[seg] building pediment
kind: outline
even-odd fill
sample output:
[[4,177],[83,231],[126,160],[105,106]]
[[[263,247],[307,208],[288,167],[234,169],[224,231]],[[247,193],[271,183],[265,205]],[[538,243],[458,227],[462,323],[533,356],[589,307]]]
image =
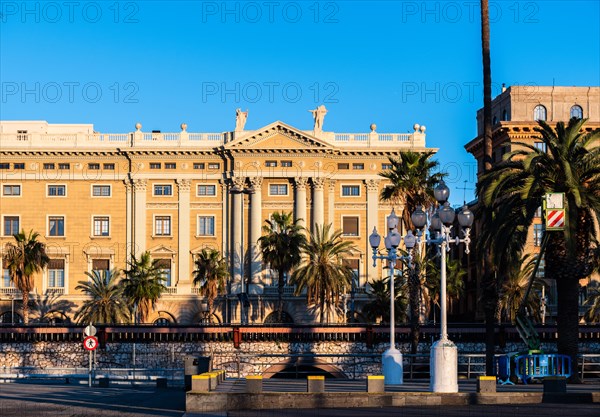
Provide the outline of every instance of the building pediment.
[[225,145],[225,149],[233,151],[270,150],[326,151],[332,149],[331,145],[304,131],[299,130],[282,122],[278,121],[267,126],[257,130],[249,132],[240,132],[236,133],[237,137],[231,142]]
[[148,249],[148,251],[152,256],[153,257],[162,256],[166,256],[175,257],[177,254],[177,252],[170,248],[163,245],[159,245],[152,248]]

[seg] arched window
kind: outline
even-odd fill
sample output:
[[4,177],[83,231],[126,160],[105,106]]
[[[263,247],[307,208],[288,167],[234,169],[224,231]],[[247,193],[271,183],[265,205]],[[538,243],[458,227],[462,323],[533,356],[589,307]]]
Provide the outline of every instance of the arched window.
[[508,114],[506,109],[504,109],[502,115],[502,121],[508,121]]
[[[4,313],[0,314],[0,324],[12,324],[13,322],[13,313],[10,311],[5,311]],[[14,324],[22,324],[23,322],[22,318],[20,315],[15,312],[14,315]]]
[[498,122],[498,118],[495,116],[493,116],[493,125],[495,126]]
[[546,121],[547,117],[547,113],[546,108],[542,105],[537,105],[534,109],[534,120],[537,121]]
[[578,105],[575,105],[571,107],[570,112],[570,117],[572,118],[576,117],[574,118],[582,119],[583,117],[583,111],[582,107]]
[[268,315],[264,320],[264,324],[293,324],[294,322],[292,317],[287,312],[283,311],[282,314],[281,318],[281,322],[279,322],[278,317],[278,312],[273,312]]
[[161,326],[166,326],[171,324],[170,320],[166,318],[162,317],[160,317],[153,322],[154,325]]

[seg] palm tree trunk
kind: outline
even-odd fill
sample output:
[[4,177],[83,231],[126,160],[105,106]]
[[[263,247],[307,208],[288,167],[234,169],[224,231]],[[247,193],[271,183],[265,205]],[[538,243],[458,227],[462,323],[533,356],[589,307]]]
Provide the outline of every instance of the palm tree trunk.
[[22,291],[22,300],[23,306],[22,304],[23,316],[23,322],[26,326],[29,322],[29,292],[27,291]]
[[579,324],[578,304],[579,290],[579,285],[578,280],[571,277],[557,277],[556,281],[557,287],[557,324],[558,336],[557,347],[558,353],[567,355],[571,358],[573,373],[571,378],[571,382],[579,382],[579,378],[577,362],[578,358]]
[[325,303],[325,291],[324,287],[321,288],[320,301],[320,324],[323,325],[324,323]]
[[420,292],[420,281],[417,267],[409,269],[409,284],[410,306],[411,341],[411,354],[416,354],[420,337],[420,299],[421,301]]
[[[481,27],[483,70],[483,83],[484,105],[483,109],[484,151],[483,161],[484,165],[484,172],[491,170],[492,164],[492,93],[490,42],[489,4],[488,0],[481,0]],[[494,375],[494,358],[495,342],[494,338],[495,328],[495,309],[497,294],[492,268],[491,253],[487,249],[484,255],[484,274],[482,282],[484,301],[484,308],[486,328],[486,375]]]
[[282,322],[283,304],[283,296],[285,281],[285,271],[283,270],[279,270],[278,273],[278,322],[280,323]]

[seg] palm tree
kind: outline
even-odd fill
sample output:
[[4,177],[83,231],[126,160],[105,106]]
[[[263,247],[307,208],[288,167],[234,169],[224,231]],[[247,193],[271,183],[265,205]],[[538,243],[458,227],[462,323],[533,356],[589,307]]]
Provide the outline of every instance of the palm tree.
[[[468,272],[462,268],[459,260],[455,259],[448,259],[447,255],[447,268],[446,295],[447,303],[451,308],[453,300],[459,300],[464,292],[464,277]],[[440,307],[440,285],[439,268],[436,264],[435,268],[431,268],[433,274],[427,274],[427,279],[426,286],[429,291],[429,295],[434,305]]]
[[56,323],[58,318],[62,323],[62,320],[66,319],[69,312],[74,305],[75,304],[62,298],[61,294],[47,293],[43,296],[35,293],[33,299],[34,309],[37,317],[34,319],[39,323],[48,323],[52,324]]
[[[383,323],[389,323],[390,319],[390,300],[389,277],[376,280],[370,283],[371,290],[367,293],[370,300],[363,308],[363,312],[369,321],[376,322],[379,320]],[[394,309],[396,322],[406,322],[407,316],[406,312],[408,304],[407,289],[407,284],[400,279],[395,279],[395,296],[396,296]]]
[[[390,158],[391,168],[379,174],[390,181],[391,185],[382,189],[380,196],[381,201],[389,201],[396,205],[402,205],[401,224],[404,230],[412,229],[411,215],[420,205],[426,210],[434,205],[436,201],[433,194],[433,190],[438,183],[443,180],[445,174],[432,172],[439,167],[439,163],[431,158],[435,152],[401,152],[398,159]],[[420,254],[419,248],[415,246],[413,250],[414,266],[408,272],[411,333],[411,353],[416,354],[418,346],[420,329],[419,330],[421,297],[422,267],[424,260]]]
[[213,309],[214,301],[218,295],[223,293],[225,289],[225,283],[228,276],[228,267],[226,262],[223,258],[218,250],[212,249],[203,249],[198,255],[195,261],[195,265],[196,269],[193,271],[194,277],[193,283],[200,288],[200,294],[207,298],[209,316],[213,314]]
[[[504,316],[504,319],[514,323],[520,306],[524,299],[535,265],[535,256],[529,254],[521,258],[520,262],[512,263],[510,270],[511,270],[507,278],[501,285],[498,298],[497,319],[499,322]],[[539,321],[541,319],[540,312],[541,302],[539,294],[543,285],[541,280],[535,278],[532,286],[532,290],[529,294],[525,305],[530,315],[534,317]]]
[[565,203],[565,228],[563,232],[550,232],[545,255],[545,271],[548,277],[555,279],[557,284],[558,324],[558,352],[571,356],[573,365],[577,368],[578,338],[578,308],[579,280],[588,276],[594,267],[594,253],[598,246],[593,225],[598,223],[600,208],[600,128],[586,134],[582,129],[586,120],[572,118],[566,127],[563,122],[559,122],[554,129],[541,120],[535,130],[548,151],[541,150],[527,143],[517,143],[522,148],[512,152],[489,173],[482,177],[478,186],[478,195],[483,196],[483,203],[495,215],[487,226],[491,230],[507,232],[521,231],[511,235],[522,248],[525,242],[523,230],[528,230],[545,193],[555,192],[564,193]]
[[600,323],[600,281],[591,281],[587,286],[587,296],[584,305],[588,307],[585,316],[586,320],[591,323]]
[[33,290],[34,286],[33,276],[44,268],[49,262],[44,243],[38,241],[39,234],[31,230],[27,236],[23,230],[19,233],[13,235],[15,242],[10,242],[6,245],[5,266],[9,271],[11,279],[15,286],[22,293],[23,307],[23,318],[24,324],[28,324],[29,320],[29,293]]
[[[480,0],[481,18],[481,36],[483,72],[483,143],[484,147],[483,164],[483,172],[488,173],[492,167],[493,140],[492,135],[492,89],[491,66],[490,39],[489,0]],[[488,247],[477,252],[483,265],[482,294],[486,328],[486,375],[494,375],[495,325],[495,307],[497,303],[497,286],[492,269],[491,253]],[[478,219],[483,225],[488,224],[490,220],[488,211],[482,211],[483,216]]]
[[301,262],[301,257],[300,249],[306,241],[306,238],[303,232],[303,228],[299,223],[301,219],[293,220],[292,213],[276,212],[272,216],[272,220],[266,220],[262,229],[264,234],[259,238],[258,242],[264,262],[270,264],[271,269],[275,269],[278,274],[278,319],[281,323],[283,308],[283,292],[285,284],[285,274]]
[[125,277],[122,282],[124,295],[127,299],[136,317],[141,323],[145,323],[151,310],[155,307],[157,301],[166,289],[164,283],[165,279],[159,265],[159,260],[153,260],[148,250],[140,255],[139,261],[132,253],[131,259],[128,263],[129,269],[124,271]]
[[129,306],[123,294],[123,287],[118,281],[120,274],[119,270],[114,269],[107,273],[100,271],[84,272],[88,276],[88,280],[79,282],[75,289],[82,292],[90,298],[85,300],[80,308],[75,314],[74,319],[80,323],[86,324],[91,323],[109,324],[112,323],[125,323],[129,321],[130,313]]
[[350,288],[353,271],[348,265],[344,264],[344,260],[351,256],[358,249],[351,241],[342,239],[342,230],[331,232],[331,224],[326,225],[316,225],[315,231],[311,233],[308,240],[301,245],[302,261],[292,275],[291,280],[296,286],[296,295],[300,295],[305,288],[307,292],[307,298],[308,304],[318,306],[320,313],[320,323],[324,324],[325,310],[329,313],[334,310],[339,301],[340,294],[344,293],[346,288]]

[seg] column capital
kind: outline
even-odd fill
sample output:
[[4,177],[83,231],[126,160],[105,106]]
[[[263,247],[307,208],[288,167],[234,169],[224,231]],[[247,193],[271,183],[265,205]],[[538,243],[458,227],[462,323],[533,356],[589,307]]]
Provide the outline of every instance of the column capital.
[[123,182],[125,186],[126,192],[131,192],[133,188],[133,185],[132,185],[130,180],[129,179],[125,179]]
[[231,179],[231,183],[233,188],[242,189],[245,187],[246,183],[246,177],[244,176],[239,176],[235,177],[232,177]]
[[146,191],[147,184],[147,180],[145,179],[135,179],[134,182],[134,187],[136,192],[141,191]]
[[191,180],[187,179],[176,179],[176,183],[178,187],[179,192],[185,192],[189,193],[191,188]]
[[367,187],[367,191],[370,192],[378,192],[379,188],[379,184],[381,181],[377,179],[369,179],[364,181]]
[[312,181],[314,190],[323,191],[325,183],[325,179],[321,177],[314,177],[316,178],[312,178]]
[[263,177],[250,177],[250,182],[253,188],[255,189],[259,189],[262,185],[263,181]]
[[305,190],[308,183],[308,178],[304,177],[296,177],[295,180],[295,186],[297,190]]
[[336,182],[336,180],[330,180],[328,181],[329,191],[331,192],[335,192]]

